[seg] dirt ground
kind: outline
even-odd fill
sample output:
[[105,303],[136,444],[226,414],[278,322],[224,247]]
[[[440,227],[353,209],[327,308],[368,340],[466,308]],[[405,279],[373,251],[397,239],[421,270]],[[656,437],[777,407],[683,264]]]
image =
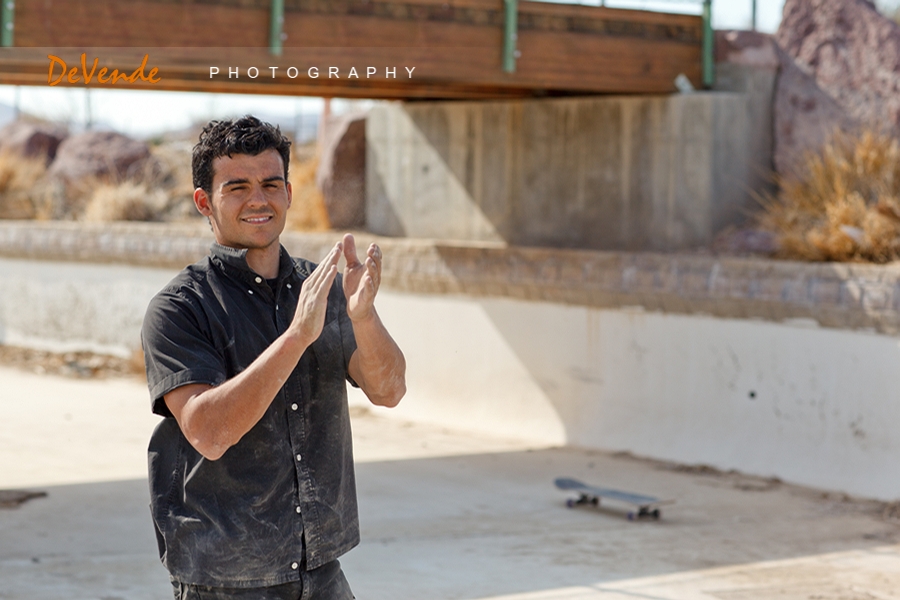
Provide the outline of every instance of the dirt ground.
[[[358,599],[376,600],[621,600],[639,598],[663,600],[900,600],[900,523],[897,506],[699,466],[688,466],[570,447],[542,447],[520,440],[501,439],[391,418],[389,411],[366,407],[361,397],[351,396],[362,543],[341,560]],[[29,500],[5,502],[0,509],[0,600],[160,600],[171,597],[166,573],[159,563],[147,508],[146,443],[158,419],[150,413],[146,384],[135,376],[83,377],[74,367],[67,377],[38,373],[23,360],[17,368],[0,367],[0,489],[34,494]],[[596,484],[673,499],[659,521],[628,521],[623,506],[565,508],[568,494],[553,487],[554,477],[571,476]]]

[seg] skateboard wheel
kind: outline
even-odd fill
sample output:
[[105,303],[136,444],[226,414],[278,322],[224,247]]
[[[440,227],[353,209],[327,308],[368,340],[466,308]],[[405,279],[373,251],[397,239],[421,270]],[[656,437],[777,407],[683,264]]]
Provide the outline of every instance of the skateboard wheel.
[[636,517],[635,513],[633,512],[628,512],[627,515],[627,517],[629,521],[634,521]]
[[651,513],[654,519],[659,520],[661,517],[661,513],[659,509],[654,509]]
[[598,497],[595,497],[591,499],[591,503],[596,507],[597,506],[600,504],[600,501]]
[[566,506],[569,508],[574,508],[576,504],[576,501],[572,499],[567,499],[566,502]]

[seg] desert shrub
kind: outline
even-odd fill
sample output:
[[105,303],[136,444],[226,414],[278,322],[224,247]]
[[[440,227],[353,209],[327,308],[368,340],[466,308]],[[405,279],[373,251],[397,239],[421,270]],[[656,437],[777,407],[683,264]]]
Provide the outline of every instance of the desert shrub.
[[149,187],[144,183],[139,183],[132,181],[126,181],[119,183],[101,183],[94,187],[84,209],[82,220],[96,222],[123,221],[150,221],[159,220],[168,203],[168,197],[162,189]]
[[778,237],[779,257],[812,261],[866,261],[884,263],[900,258],[900,141],[890,136],[869,130],[856,134],[837,132],[819,153],[807,155],[796,175],[780,178],[778,196],[763,201],[764,209],[759,217],[759,227],[774,233]]
[[124,178],[86,178],[69,187],[70,204],[79,206],[78,217],[86,221],[181,221],[202,216],[195,210],[192,198],[193,189],[191,174],[191,145],[187,143],[171,142],[150,147],[152,160],[145,161],[141,169]]
[[[0,153],[0,219],[72,219],[99,222],[120,221],[182,221],[201,217],[194,207],[191,168],[192,142],[174,141],[151,146],[152,160],[146,161],[141,169],[125,177],[105,176],[88,176],[65,182],[47,177],[47,169],[43,160],[26,158],[16,153]],[[315,175],[318,164],[315,144],[294,148],[290,170],[294,201],[288,213],[287,228],[296,230],[320,231],[329,229],[329,222],[322,195],[315,182]]]
[[314,144],[293,149],[289,177],[292,187],[292,204],[287,215],[287,229],[305,231],[324,231],[330,229],[330,224],[322,193],[317,186],[315,179],[319,161]]
[[27,158],[13,152],[0,152],[0,219],[33,219],[41,216],[42,203],[39,192],[40,185],[46,173],[46,161],[42,158]]
[[194,192],[191,169],[192,143],[185,141],[177,141],[151,146],[151,153],[155,160],[149,168],[136,179],[145,183],[149,187],[165,190],[167,201],[159,216],[160,220],[179,221],[202,217],[195,209],[192,197]]

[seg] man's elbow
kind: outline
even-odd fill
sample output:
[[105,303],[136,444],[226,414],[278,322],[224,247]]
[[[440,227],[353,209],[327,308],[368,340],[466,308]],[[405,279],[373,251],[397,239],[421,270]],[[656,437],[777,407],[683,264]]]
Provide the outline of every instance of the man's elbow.
[[210,461],[216,461],[220,459],[224,454],[227,449],[211,446],[201,448],[196,445],[192,444],[202,456],[206,459]]
[[376,405],[388,408],[392,408],[397,406],[406,393],[406,387],[405,380],[391,387],[392,389],[381,394],[370,397],[371,402]]
[[204,435],[191,431],[189,427],[184,427],[183,430],[185,437],[193,448],[206,459],[211,461],[215,461],[221,458],[231,445],[223,440],[221,435]]

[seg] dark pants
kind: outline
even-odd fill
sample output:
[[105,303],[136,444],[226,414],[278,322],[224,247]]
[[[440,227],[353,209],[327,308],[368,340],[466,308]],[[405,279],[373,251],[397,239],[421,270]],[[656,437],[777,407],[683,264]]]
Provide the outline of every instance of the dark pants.
[[353,594],[337,559],[312,571],[301,571],[301,580],[280,585],[264,588],[226,588],[201,586],[172,582],[175,600],[353,600]]

